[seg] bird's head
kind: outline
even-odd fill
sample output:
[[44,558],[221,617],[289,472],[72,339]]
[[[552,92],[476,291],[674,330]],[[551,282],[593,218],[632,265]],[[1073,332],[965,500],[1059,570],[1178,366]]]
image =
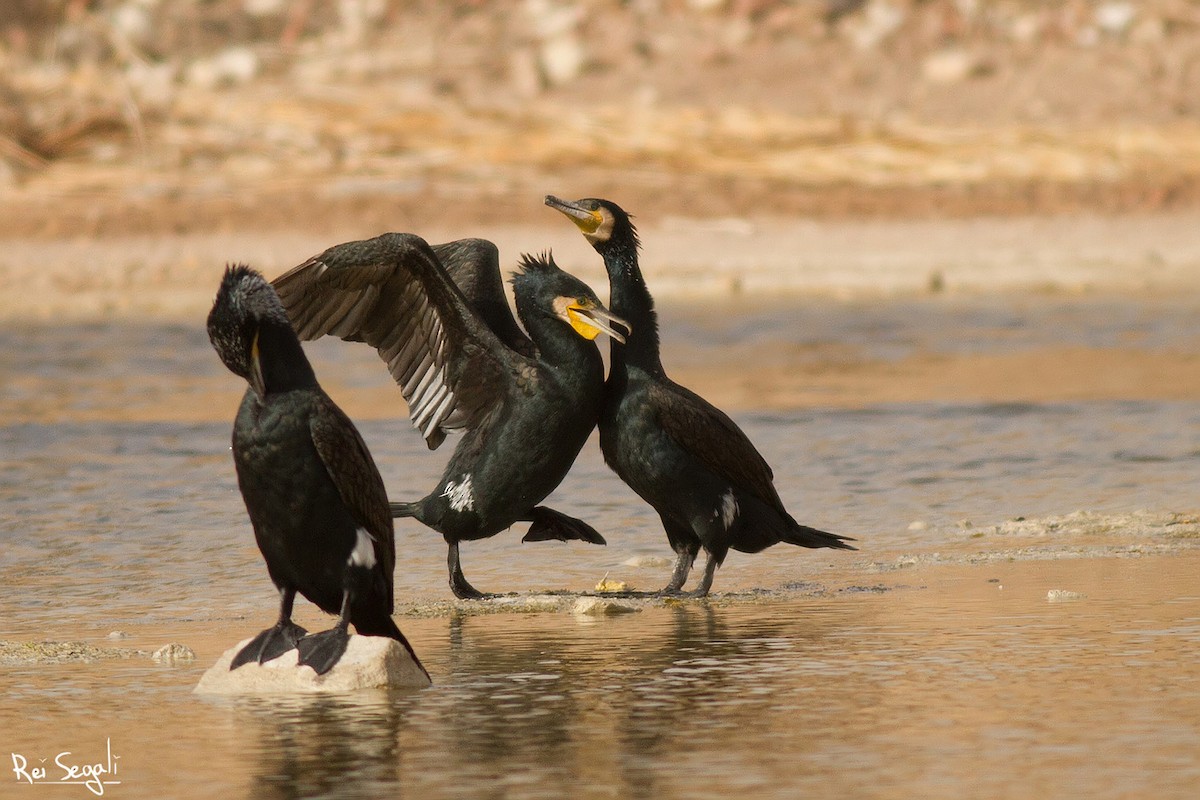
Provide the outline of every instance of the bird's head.
[[613,202],[604,199],[586,198],[575,201],[566,201],[548,194],[545,198],[545,204],[570,218],[596,250],[602,253],[607,249],[616,245],[632,246],[635,251],[639,245],[638,235],[629,214]]
[[207,330],[211,343],[224,364],[234,373],[250,382],[260,396],[265,395],[265,385],[259,353],[259,337],[264,325],[291,327],[287,315],[274,289],[259,272],[243,264],[227,266],[213,305],[207,319]]
[[[629,323],[608,311],[590,288],[580,280],[559,268],[549,253],[536,256],[523,255],[517,273],[511,278],[519,312],[524,318],[530,307],[564,322],[581,337],[593,341],[601,332],[622,343],[631,329]],[[623,334],[617,327],[625,329]]]

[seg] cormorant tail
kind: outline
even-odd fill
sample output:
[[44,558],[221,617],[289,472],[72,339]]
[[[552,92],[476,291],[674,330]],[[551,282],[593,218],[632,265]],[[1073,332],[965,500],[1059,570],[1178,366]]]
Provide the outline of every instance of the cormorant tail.
[[392,518],[399,518],[414,517],[418,516],[420,505],[420,501],[414,502],[390,502],[389,506]]
[[857,548],[845,542],[856,540],[851,537],[842,536],[799,524],[789,518],[793,526],[782,537],[783,542],[807,548],[826,548],[852,550],[857,550]]
[[356,631],[361,635],[387,637],[399,642],[409,653],[413,661],[428,678],[429,674],[405,636],[389,614],[373,614],[364,620],[358,615],[352,620]]
[[585,522],[544,506],[536,506],[524,520],[533,522],[521,542],[532,542],[556,540],[561,541],[578,540],[597,545],[606,545],[606,541],[601,534]]
[[738,497],[736,502],[726,506],[738,527],[738,533],[729,543],[733,549],[748,553],[757,553],[775,544],[782,542],[807,548],[857,549],[844,543],[853,539],[799,524],[795,519],[774,505],[769,505],[754,497],[743,494]]

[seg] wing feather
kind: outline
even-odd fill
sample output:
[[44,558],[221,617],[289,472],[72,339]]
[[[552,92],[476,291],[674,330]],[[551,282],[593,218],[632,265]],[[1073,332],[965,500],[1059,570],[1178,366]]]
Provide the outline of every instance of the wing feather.
[[[412,234],[386,234],[377,238],[335,246],[280,276],[273,282],[299,336],[306,341],[330,334],[351,341],[364,341],[376,349],[405,396],[411,421],[433,448],[442,441],[447,430],[476,427],[501,403],[526,357],[506,345],[439,261],[434,249]],[[439,245],[457,258],[456,264],[472,292],[500,292],[483,303],[495,320],[498,299],[518,333],[503,294],[496,257],[483,268],[450,245]],[[472,252],[496,253],[493,244],[470,239]],[[494,271],[495,281],[485,278]]]
[[359,526],[366,530],[372,539],[376,560],[382,567],[381,572],[386,583],[389,614],[393,607],[393,576],[395,564],[394,530],[384,483],[364,441],[352,422],[331,399],[322,392],[317,402],[316,412],[310,416],[310,432],[313,444],[342,500]]
[[782,511],[783,506],[773,482],[774,476],[771,468],[739,426],[724,413],[693,392],[668,380],[655,383],[650,389],[650,401],[654,408],[660,425],[667,433],[716,475]]

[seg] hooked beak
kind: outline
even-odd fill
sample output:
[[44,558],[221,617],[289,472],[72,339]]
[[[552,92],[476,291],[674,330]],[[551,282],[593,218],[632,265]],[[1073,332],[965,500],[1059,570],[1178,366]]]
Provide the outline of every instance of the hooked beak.
[[543,203],[567,216],[586,234],[594,233],[599,227],[603,220],[598,212],[588,210],[574,203],[562,200],[552,195],[547,195]]
[[261,364],[259,344],[259,332],[255,331],[251,346],[251,372],[249,381],[251,386],[260,400],[266,397],[266,386]]
[[[586,323],[620,343],[625,344],[627,334],[632,332],[631,325],[623,319],[613,314],[601,306],[585,307],[573,304],[569,310],[573,313],[586,319]],[[614,324],[625,329],[625,334],[621,333],[613,327]]]

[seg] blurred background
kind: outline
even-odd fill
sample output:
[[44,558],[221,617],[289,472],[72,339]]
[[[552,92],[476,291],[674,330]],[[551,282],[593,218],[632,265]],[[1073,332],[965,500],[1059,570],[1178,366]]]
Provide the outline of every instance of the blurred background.
[[610,196],[649,221],[671,216],[852,218],[1143,211],[1194,207],[1200,199],[1200,3],[1183,0],[526,0],[519,2],[387,0],[8,0],[0,5],[0,194],[16,212],[0,215],[0,235],[25,236],[291,228],[334,232],[350,221],[367,231],[433,225],[542,222],[541,194]]

